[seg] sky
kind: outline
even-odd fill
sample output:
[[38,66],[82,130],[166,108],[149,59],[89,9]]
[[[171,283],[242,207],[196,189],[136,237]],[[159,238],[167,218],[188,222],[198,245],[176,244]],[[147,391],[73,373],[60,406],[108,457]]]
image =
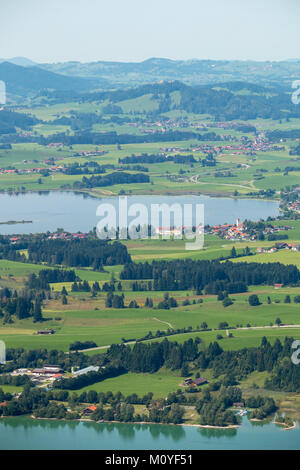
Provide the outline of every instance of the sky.
[[162,57],[172,59],[253,60],[282,60],[300,57],[300,30],[299,26],[300,8],[300,0],[124,0],[0,0],[0,58],[9,58],[19,56],[27,57],[38,63],[73,61],[87,62],[103,60],[110,61],[138,62],[154,57]]

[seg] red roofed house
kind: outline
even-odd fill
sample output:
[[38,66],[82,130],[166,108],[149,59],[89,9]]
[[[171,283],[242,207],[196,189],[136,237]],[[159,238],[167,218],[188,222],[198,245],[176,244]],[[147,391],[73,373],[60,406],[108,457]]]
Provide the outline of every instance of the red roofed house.
[[83,415],[88,416],[92,414],[97,408],[96,406],[92,405],[87,408],[83,410]]

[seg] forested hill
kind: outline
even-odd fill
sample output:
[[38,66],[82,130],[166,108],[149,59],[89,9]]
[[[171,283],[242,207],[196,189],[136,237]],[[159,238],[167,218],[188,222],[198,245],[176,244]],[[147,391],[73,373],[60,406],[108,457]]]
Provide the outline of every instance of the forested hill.
[[23,113],[12,112],[12,111],[1,110],[0,115],[0,134],[12,134],[16,133],[16,126],[25,130],[38,123],[39,122],[35,117],[27,115]]
[[209,114],[217,120],[234,120],[238,119],[245,120],[260,118],[282,119],[288,117],[300,117],[300,107],[293,104],[291,98],[291,91],[287,92],[278,87],[265,87],[257,84],[237,81],[203,86],[190,86],[178,81],[169,81],[160,83],[148,84],[133,88],[102,92],[82,94],[79,100],[88,102],[103,101],[107,100],[114,105],[115,109],[114,113],[122,112],[121,106],[124,101],[140,99],[148,97],[156,104],[156,114],[162,114],[175,109],[198,114]]
[[26,96],[31,93],[37,94],[39,90],[45,89],[60,90],[73,90],[82,92],[92,88],[93,82],[89,79],[74,77],[70,77],[45,70],[35,66],[25,67],[8,62],[2,62],[0,65],[0,80],[5,81],[7,93],[14,96]]

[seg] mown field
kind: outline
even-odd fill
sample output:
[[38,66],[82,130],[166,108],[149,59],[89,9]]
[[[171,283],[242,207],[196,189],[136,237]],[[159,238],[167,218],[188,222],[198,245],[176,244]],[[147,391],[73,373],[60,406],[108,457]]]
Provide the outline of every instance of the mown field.
[[[248,302],[249,293],[231,295],[234,304],[226,308],[213,296],[197,296],[194,291],[168,293],[178,301],[178,308],[167,310],[144,308],[146,297],[152,298],[155,307],[163,298],[164,292],[151,291],[143,292],[132,292],[130,281],[122,281],[122,290],[125,296],[125,309],[106,309],[105,304],[106,292],[101,292],[95,297],[86,292],[71,292],[71,283],[58,283],[51,285],[52,299],[44,302],[43,310],[44,322],[40,324],[34,324],[31,319],[21,320],[9,325],[0,325],[1,339],[5,340],[8,347],[39,348],[43,347],[67,350],[72,342],[92,340],[99,346],[106,346],[127,339],[137,339],[145,336],[150,330],[154,336],[157,330],[185,328],[199,329],[201,323],[206,322],[209,328],[217,328],[220,322],[227,322],[231,327],[262,326],[270,326],[279,317],[284,324],[293,325],[300,325],[299,305],[293,302],[294,297],[300,293],[300,288],[287,287],[277,290],[270,286],[254,286],[249,289],[250,293],[257,293],[262,304],[257,307],[251,307]],[[184,240],[129,240],[125,242],[133,261],[150,261],[157,258],[174,259],[190,257],[196,259],[213,259],[223,256],[230,256],[231,249],[234,244],[238,254],[242,254],[247,243],[234,243],[206,234],[204,250],[193,252],[186,251]],[[22,289],[29,274],[38,272],[46,266],[40,265],[0,260],[0,283],[14,289]],[[271,262],[278,261],[285,264],[295,264],[300,267],[300,253],[282,250],[274,254],[260,254],[232,259],[233,262]],[[81,279],[89,282],[90,286],[97,280],[101,287],[104,282],[109,282],[113,276],[118,283],[122,266],[105,267],[105,272],[96,272],[89,269],[75,269],[76,273]],[[235,331],[234,338],[225,340],[227,345],[237,348],[247,344],[257,344],[264,333],[258,330]],[[289,241],[300,239],[300,222],[294,221],[280,221],[279,224],[290,224],[294,229],[289,231]],[[39,328],[55,328],[55,335],[45,337],[35,334]],[[270,246],[274,242],[262,241],[250,242],[251,253],[256,253],[257,246]],[[68,305],[62,305],[61,297],[56,298],[64,286],[68,292]],[[206,341],[215,340],[216,332],[203,332]],[[129,303],[135,299],[140,308],[136,309],[128,308]],[[271,329],[270,334],[285,334],[283,329],[277,330]],[[284,303],[285,295],[291,295],[291,304]],[[272,304],[266,303],[269,296]],[[181,305],[189,300],[190,305]],[[198,303],[200,297],[203,303]]]
[[[16,321],[11,325],[5,325],[1,327],[1,338],[6,342],[7,347],[46,348],[67,350],[72,342],[92,340],[99,346],[105,346],[115,343],[122,342],[122,338],[129,340],[137,339],[146,335],[150,330],[154,336],[157,330],[164,331],[170,329],[186,328],[199,329],[202,322],[206,322],[209,328],[218,328],[220,322],[226,322],[233,327],[245,328],[249,324],[253,327],[258,327],[274,325],[277,317],[286,325],[300,325],[300,320],[298,303],[284,304],[283,301],[287,291],[293,297],[300,289],[288,289],[284,292],[278,292],[270,289],[252,291],[258,293],[262,305],[255,307],[249,306],[247,299],[249,295],[234,295],[235,301],[232,306],[224,308],[221,302],[217,301],[215,296],[203,296],[203,304],[188,305],[168,310],[151,309],[142,307],[138,309],[107,309],[104,305],[104,296],[90,300],[88,295],[74,296],[67,306],[63,308],[60,301],[48,301],[43,312],[45,320],[42,324],[33,324],[31,319]],[[289,333],[300,336],[300,330],[295,329],[291,332],[287,328],[275,328],[257,329],[233,330],[233,338],[226,338],[226,332],[221,332],[227,347],[239,348],[251,344],[259,344],[261,337],[268,334],[275,337],[279,334],[282,338]],[[219,332],[215,331],[192,333],[192,335],[201,337],[207,342],[214,341]],[[131,292],[125,292],[126,303],[135,298],[142,306],[146,297]],[[50,336],[42,336],[35,333],[41,328],[55,328],[55,334]],[[193,295],[187,297],[181,293],[171,293],[180,303],[187,298],[192,301]],[[169,337],[178,341],[188,339],[189,333]],[[151,296],[154,300],[154,304],[163,298],[163,293],[156,292]],[[266,304],[267,296],[271,296],[272,304]]]
[[[277,191],[289,185],[298,184],[300,171],[284,172],[285,167],[295,165],[296,159],[288,154],[295,142],[288,140],[281,144],[282,150],[260,152],[250,155],[238,149],[241,139],[255,140],[254,134],[237,131],[236,129],[223,129],[214,125],[210,115],[198,115],[174,110],[166,113],[165,118],[183,118],[186,122],[182,128],[179,120],[175,128],[166,124],[165,131],[201,132],[214,132],[221,140],[200,142],[194,139],[180,141],[147,143],[115,145],[105,145],[77,144],[55,148],[35,143],[24,143],[12,144],[12,150],[0,150],[0,168],[13,167],[20,169],[26,169],[36,167],[49,168],[44,159],[54,158],[57,165],[68,165],[76,162],[81,164],[91,161],[101,164],[113,164],[119,167],[118,159],[132,154],[139,155],[144,153],[157,154],[166,148],[178,148],[176,152],[185,155],[193,153],[196,161],[192,164],[175,164],[171,162],[156,164],[142,164],[147,168],[151,183],[120,185],[115,185],[108,188],[94,188],[92,194],[104,194],[104,190],[116,195],[122,190],[129,194],[172,194],[195,193],[225,195],[233,195],[236,191],[241,196],[251,192],[257,192],[262,189],[273,189]],[[143,120],[147,121],[147,113],[158,109],[159,101],[152,95],[145,95],[139,98],[121,101],[118,105],[123,112],[116,117],[126,121],[122,123],[107,121],[92,125],[91,132],[115,132],[119,134],[128,134],[143,135],[145,128]],[[100,113],[109,102],[105,101],[100,103],[66,103],[28,108],[21,111],[35,116],[44,121],[33,126],[32,132],[47,137],[64,131],[73,136],[74,130],[70,125],[59,125],[53,121],[60,117],[69,117],[72,112],[89,113]],[[42,178],[42,182],[38,182],[40,174],[16,175],[0,174],[0,189],[35,191],[40,190],[54,190],[66,185],[72,186],[74,182],[82,179],[82,175],[67,175],[59,173]],[[299,119],[292,119],[288,122],[257,119],[248,123],[263,131],[271,129],[288,130],[297,128]],[[205,157],[204,151],[193,151],[193,147],[204,144],[224,148],[215,156],[218,164],[214,167],[203,167],[199,160]],[[91,157],[81,157],[75,154],[83,150],[87,151],[104,150],[107,154]],[[146,130],[150,132],[160,131],[160,126],[154,122],[147,123]],[[227,149],[228,141],[222,140],[223,135],[229,135],[236,150]],[[179,100],[175,91],[170,95],[174,105]],[[131,122],[133,115],[138,119],[134,126]],[[230,171],[232,174],[216,175],[224,171]]]

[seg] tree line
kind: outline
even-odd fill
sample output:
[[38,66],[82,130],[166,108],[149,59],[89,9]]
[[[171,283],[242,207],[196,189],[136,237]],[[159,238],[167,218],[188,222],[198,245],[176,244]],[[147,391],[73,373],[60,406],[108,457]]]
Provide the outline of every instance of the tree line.
[[120,274],[120,280],[142,280],[149,279],[153,280],[153,290],[181,290],[194,289],[200,293],[204,288],[207,294],[217,294],[221,291],[227,291],[231,293],[246,292],[247,286],[264,284],[271,285],[277,283],[288,284],[286,285],[297,284],[300,280],[300,272],[296,266],[292,265],[286,265],[279,263],[233,263],[229,261],[222,263],[216,260],[195,260],[188,259],[184,260],[178,260],[166,261],[162,260],[142,263],[127,263]]

